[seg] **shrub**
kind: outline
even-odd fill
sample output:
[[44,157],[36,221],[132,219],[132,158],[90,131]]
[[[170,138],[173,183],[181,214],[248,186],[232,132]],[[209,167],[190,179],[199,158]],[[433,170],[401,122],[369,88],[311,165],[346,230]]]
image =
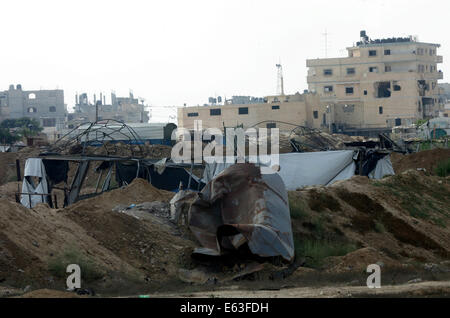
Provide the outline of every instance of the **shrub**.
[[69,275],[66,271],[67,266],[70,264],[76,264],[80,266],[81,272],[81,276],[82,280],[87,282],[96,280],[102,278],[103,274],[92,260],[82,254],[74,248],[68,248],[61,254],[55,257],[48,262],[48,271],[58,278],[65,278]]
[[438,163],[437,167],[435,169],[435,174],[441,177],[446,177],[450,175],[450,159],[445,160],[447,161],[442,161]]

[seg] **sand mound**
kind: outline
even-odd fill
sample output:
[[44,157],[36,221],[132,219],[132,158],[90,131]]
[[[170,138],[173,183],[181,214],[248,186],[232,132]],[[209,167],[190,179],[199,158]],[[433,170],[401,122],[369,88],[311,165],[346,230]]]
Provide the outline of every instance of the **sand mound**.
[[391,161],[393,165],[395,173],[398,174],[405,171],[409,169],[425,168],[427,172],[434,174],[434,170],[439,162],[450,159],[450,149],[442,149],[438,148],[440,149],[435,149],[417,152],[417,153],[408,154],[392,153],[391,156]]

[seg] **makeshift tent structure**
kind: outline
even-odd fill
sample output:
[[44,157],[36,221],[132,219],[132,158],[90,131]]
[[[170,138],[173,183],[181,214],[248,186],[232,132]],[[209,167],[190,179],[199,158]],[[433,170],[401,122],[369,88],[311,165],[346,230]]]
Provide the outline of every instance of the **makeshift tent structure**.
[[[345,180],[350,178],[355,175],[356,167],[356,163],[358,151],[348,150],[340,150],[336,151],[307,152],[297,153],[287,153],[279,155],[279,163],[280,169],[277,174],[282,178],[287,190],[294,190],[300,187],[318,185],[329,185],[339,180]],[[362,165],[363,169],[362,174],[374,178],[381,178],[386,175],[394,173],[389,157],[386,153],[380,153],[371,152],[369,156],[365,156],[365,160]],[[216,163],[206,164],[203,178],[205,182],[208,182],[217,176],[224,170],[235,163],[229,162],[224,163]],[[260,158],[262,162],[270,162],[267,157]]]
[[[21,204],[29,208],[34,207],[37,203],[47,202],[48,189],[47,178],[45,167],[42,159],[38,158],[28,158],[25,164],[23,184],[22,185]],[[31,177],[38,177],[38,183],[39,184],[35,185]]]

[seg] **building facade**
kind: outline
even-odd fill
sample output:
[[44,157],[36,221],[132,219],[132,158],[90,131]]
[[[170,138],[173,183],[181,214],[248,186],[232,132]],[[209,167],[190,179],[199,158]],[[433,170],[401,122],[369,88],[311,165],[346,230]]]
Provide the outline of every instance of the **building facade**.
[[65,122],[66,106],[64,103],[64,91],[59,89],[53,90],[37,90],[25,91],[20,84],[15,86],[11,84],[8,90],[0,92],[0,121],[6,119],[16,119],[25,117],[37,119],[45,130],[43,132],[50,136],[58,130],[63,129]]
[[438,70],[438,64],[443,62],[442,56],[437,55],[438,44],[419,42],[412,38],[399,38],[375,40],[369,40],[365,32],[361,30],[361,40],[354,46],[347,48],[348,56],[341,58],[310,59],[305,62],[308,68],[307,82],[309,91],[317,93],[320,97],[321,104],[326,104],[326,108],[322,111],[318,108],[320,115],[326,117],[326,125],[334,131],[365,134],[371,131],[378,131],[395,126],[412,124],[419,119],[435,117],[443,107],[439,100],[438,80],[443,79],[443,73]]
[[76,103],[74,112],[68,114],[68,120],[67,125],[69,129],[77,126],[82,123],[96,121],[96,115],[98,120],[107,119],[113,119],[129,123],[147,123],[149,120],[149,113],[142,101],[140,102],[138,98],[134,98],[132,93],[127,97],[117,97],[115,93],[111,93],[111,104],[106,104],[106,99],[101,93],[99,100],[94,94],[94,103],[90,102],[86,93],[84,93],[76,96]]
[[255,103],[235,104],[215,105],[188,107],[184,107],[178,108],[178,126],[192,130],[196,120],[202,120],[202,128],[217,128],[222,129],[230,127],[239,127],[248,128],[253,127],[264,128],[278,128],[282,131],[290,131],[297,126],[305,126],[319,128],[322,124],[322,120],[317,113],[313,113],[312,109],[309,105],[319,105],[319,96],[316,94],[302,94],[299,93],[292,95],[268,96],[264,98],[262,102]]

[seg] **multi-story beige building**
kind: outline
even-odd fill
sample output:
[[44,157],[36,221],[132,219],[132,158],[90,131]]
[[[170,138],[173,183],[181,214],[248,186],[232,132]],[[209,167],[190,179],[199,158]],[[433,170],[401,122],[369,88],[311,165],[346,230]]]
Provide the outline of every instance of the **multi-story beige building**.
[[193,129],[195,120],[202,120],[202,128],[212,128],[243,127],[243,128],[256,127],[278,128],[282,131],[289,131],[295,128],[296,125],[314,127],[320,127],[320,120],[313,118],[312,108],[307,106],[310,104],[319,105],[319,99],[317,94],[302,94],[298,93],[293,95],[271,96],[264,97],[264,102],[249,104],[235,104],[215,105],[188,107],[178,108],[178,126],[189,129]]
[[437,116],[442,105],[439,104],[437,81],[443,78],[443,73],[437,69],[437,64],[442,62],[442,56],[437,55],[438,44],[419,42],[412,38],[399,38],[376,40],[369,40],[364,31],[361,31],[361,41],[354,46],[347,48],[348,56],[341,58],[309,59],[306,63],[308,70],[307,82],[309,90],[318,94],[322,103],[327,103],[326,111],[319,114],[325,118],[326,125],[335,131],[343,131],[349,133],[370,133],[370,131],[378,131],[395,126],[412,124],[419,119]]
[[281,130],[291,130],[297,125],[324,129],[334,132],[363,135],[375,135],[380,132],[389,131],[395,126],[412,124],[419,119],[435,117],[443,110],[443,103],[440,102],[437,81],[443,78],[443,74],[436,66],[443,61],[442,56],[437,55],[438,44],[419,42],[413,38],[402,38],[371,40],[361,30],[361,41],[354,46],[347,48],[348,56],[340,58],[308,59],[306,63],[308,70],[307,80],[309,91],[303,94],[272,96],[265,97],[263,103],[247,104],[231,104],[178,108],[178,126],[193,129],[195,120],[202,120],[203,128],[215,127],[220,128],[242,126],[246,128],[254,126],[259,127],[277,127]]

